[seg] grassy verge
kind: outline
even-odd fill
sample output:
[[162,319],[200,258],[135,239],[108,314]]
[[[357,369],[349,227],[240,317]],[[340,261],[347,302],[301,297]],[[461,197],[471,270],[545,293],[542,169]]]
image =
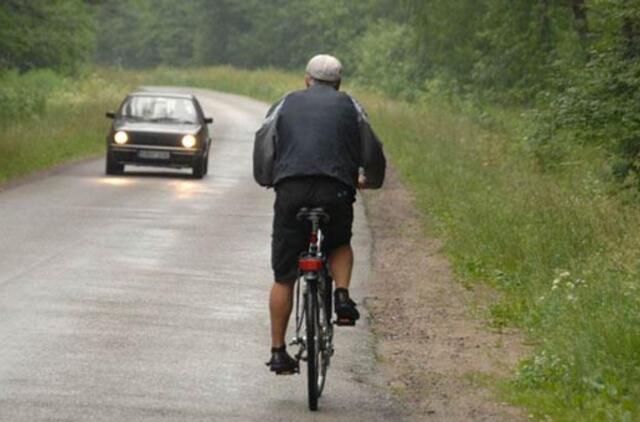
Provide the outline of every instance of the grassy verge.
[[108,80],[97,74],[89,74],[73,79],[60,77],[50,72],[42,72],[34,74],[19,75],[11,74],[0,75],[0,101],[3,111],[0,115],[0,183],[71,160],[95,155],[104,151],[104,140],[109,122],[104,116],[104,112],[115,107],[130,87],[126,80]]
[[503,299],[492,306],[490,318],[494,325],[517,325],[526,331],[535,346],[535,355],[523,362],[515,379],[504,383],[503,392],[514,402],[526,406],[540,419],[550,416],[554,420],[637,420],[640,416],[640,300],[638,281],[640,238],[633,229],[640,221],[637,207],[624,206],[608,194],[608,185],[599,174],[603,164],[600,151],[581,148],[567,155],[565,164],[552,172],[541,172],[535,161],[518,141],[507,135],[485,130],[470,119],[435,104],[406,105],[368,97],[365,102],[393,160],[416,195],[421,208],[436,220],[439,233],[446,238],[446,249],[460,278],[470,286],[478,282],[488,283],[503,293]]
[[[581,146],[563,153],[563,160],[552,169],[543,170],[510,128],[519,126],[518,118],[507,113],[499,118],[497,131],[479,125],[473,111],[461,114],[434,99],[411,105],[356,90],[356,94],[364,102],[393,162],[416,195],[419,205],[436,225],[428,227],[446,240],[446,249],[461,280],[472,289],[475,283],[488,283],[502,293],[502,299],[491,307],[490,321],[494,326],[513,325],[521,327],[535,345],[535,355],[524,361],[514,379],[502,382],[502,391],[512,402],[528,407],[537,418],[559,420],[639,420],[640,414],[640,287],[637,279],[640,268],[640,236],[637,231],[640,215],[636,206],[625,205],[608,193],[609,187],[602,176],[602,151]],[[140,73],[105,70],[53,92],[45,112],[40,117],[5,126],[0,141],[0,180],[73,157],[100,152],[108,121],[102,117],[105,109],[113,109],[129,87],[145,84],[171,84],[197,86],[243,94],[270,101],[301,85],[301,77],[270,70],[251,72],[225,68],[181,70],[161,69]]]

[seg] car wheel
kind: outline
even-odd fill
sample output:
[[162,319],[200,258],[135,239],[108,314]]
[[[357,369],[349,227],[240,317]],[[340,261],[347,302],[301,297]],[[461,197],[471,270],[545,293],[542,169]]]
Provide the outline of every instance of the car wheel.
[[208,153],[204,158],[204,173],[202,174],[207,175],[208,173],[208,168],[209,158]]
[[118,163],[108,152],[106,160],[106,171],[105,171],[107,175],[118,175],[123,173],[124,171],[124,164]]
[[203,177],[205,173],[205,157],[201,157],[201,158],[197,160],[197,161],[192,168],[192,173],[194,177],[199,179],[203,178]]

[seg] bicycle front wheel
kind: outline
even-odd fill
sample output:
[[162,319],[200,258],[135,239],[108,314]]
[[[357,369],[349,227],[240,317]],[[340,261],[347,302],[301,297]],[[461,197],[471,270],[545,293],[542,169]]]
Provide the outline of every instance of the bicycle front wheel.
[[319,338],[320,334],[319,325],[319,312],[317,292],[317,285],[314,283],[309,283],[305,297],[306,342],[307,360],[308,396],[309,410],[316,411],[318,407],[318,400],[320,393],[318,382],[319,374],[319,355],[320,349]]

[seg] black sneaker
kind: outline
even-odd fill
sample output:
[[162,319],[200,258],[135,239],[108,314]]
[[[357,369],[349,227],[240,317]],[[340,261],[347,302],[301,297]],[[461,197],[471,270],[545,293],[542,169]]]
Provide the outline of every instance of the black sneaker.
[[348,290],[343,288],[337,288],[334,293],[335,300],[336,324],[340,326],[354,326],[356,321],[360,318],[360,314],[356,307],[356,303],[349,298]]
[[285,345],[279,348],[272,348],[271,351],[272,355],[270,361],[265,364],[269,366],[271,371],[278,375],[289,375],[294,374],[299,372],[299,366],[298,361],[291,357],[286,351]]

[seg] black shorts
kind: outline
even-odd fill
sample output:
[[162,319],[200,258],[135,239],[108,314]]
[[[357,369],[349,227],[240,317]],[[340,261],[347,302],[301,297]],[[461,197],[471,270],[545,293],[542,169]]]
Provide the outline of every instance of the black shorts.
[[323,207],[330,216],[330,220],[322,225],[323,238],[323,250],[328,253],[337,247],[350,244],[352,233],[353,211],[353,204],[355,200],[355,191],[343,183],[335,179],[323,177],[306,177],[300,178],[285,179],[275,187],[276,195],[274,206],[274,214],[272,240],[272,264],[275,280],[279,282],[294,282],[297,277],[299,255],[308,248],[310,230],[309,223],[305,221],[298,221],[296,215],[301,207]]

